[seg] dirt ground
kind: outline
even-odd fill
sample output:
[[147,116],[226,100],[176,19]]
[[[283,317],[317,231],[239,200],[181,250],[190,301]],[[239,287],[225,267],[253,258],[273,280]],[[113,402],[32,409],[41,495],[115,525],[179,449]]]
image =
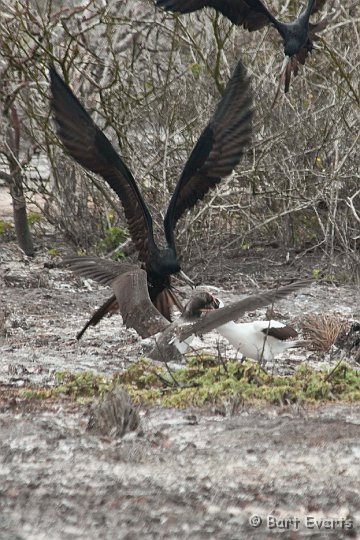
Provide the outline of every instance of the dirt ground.
[[[75,336],[89,315],[109,294],[108,290],[75,277],[69,272],[54,266],[46,255],[38,254],[34,261],[22,256],[13,243],[0,244],[0,540],[177,538],[206,539],[267,538],[282,531],[284,538],[360,538],[360,404],[328,404],[314,408],[297,406],[253,408],[242,404],[234,415],[225,406],[222,414],[212,409],[182,411],[140,407],[141,429],[118,440],[93,435],[86,431],[90,407],[65,400],[46,402],[19,397],[17,389],[55,385],[55,372],[63,370],[79,371],[88,370],[111,375],[130,365],[145,353],[150,344],[122,327],[120,315],[107,319],[77,342]],[[198,262],[191,277],[202,276],[225,301],[266,287],[274,278],[299,277],[310,273],[304,261],[296,266],[283,265],[277,255],[272,262],[248,258],[245,262],[221,259],[221,269]],[[310,287],[276,306],[283,319],[297,327],[305,313],[334,312],[348,321],[360,319],[359,288],[316,283]],[[302,349],[290,353],[266,368],[282,373],[290,373],[303,361],[319,366],[336,364],[342,351],[320,356]],[[221,349],[225,355],[231,352],[214,332],[195,342],[195,348]],[[187,288],[180,288],[184,298],[191,294]],[[255,316],[264,318],[265,310],[259,310]]]

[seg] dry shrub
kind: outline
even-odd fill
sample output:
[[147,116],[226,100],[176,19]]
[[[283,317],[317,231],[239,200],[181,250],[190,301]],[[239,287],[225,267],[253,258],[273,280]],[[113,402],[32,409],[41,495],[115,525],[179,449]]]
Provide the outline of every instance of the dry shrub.
[[304,336],[309,342],[310,348],[317,351],[328,352],[337,339],[341,334],[346,332],[346,322],[336,315],[328,313],[321,313],[319,314],[309,314],[302,320],[302,329]]

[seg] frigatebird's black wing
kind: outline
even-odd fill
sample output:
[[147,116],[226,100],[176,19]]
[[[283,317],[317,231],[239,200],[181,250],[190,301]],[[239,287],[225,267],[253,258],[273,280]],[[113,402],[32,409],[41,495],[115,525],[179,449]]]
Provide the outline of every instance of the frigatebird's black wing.
[[64,258],[61,264],[63,266],[69,267],[73,272],[82,276],[82,277],[91,279],[105,285],[110,285],[119,276],[132,270],[136,270],[137,266],[128,262],[111,260],[93,256],[77,256],[68,256]]
[[220,12],[230,20],[235,25],[241,26],[250,31],[254,31],[262,28],[271,22],[271,14],[260,0],[157,0],[155,5],[168,11],[180,13],[188,13],[196,11],[206,7],[210,7]]
[[131,237],[139,253],[139,259],[146,263],[148,259],[149,239],[153,239],[152,219],[131,173],[119,156],[108,139],[96,125],[69,87],[58,74],[52,65],[50,69],[51,91],[52,95],[51,104],[57,126],[57,132],[68,153],[80,164],[87,169],[102,176],[119,197],[123,206]]
[[[235,25],[241,26],[250,31],[258,30],[271,23],[276,23],[277,21],[261,0],[156,0],[156,6],[171,12],[182,13],[190,13],[208,7],[213,8],[224,15]],[[326,0],[315,0],[310,14],[313,14],[320,10],[325,4]]]
[[164,221],[165,234],[168,244],[174,246],[174,238],[173,234],[176,223],[185,211],[192,208],[212,188],[224,177],[230,174],[239,162],[246,145],[250,140],[252,128],[252,98],[249,79],[246,74],[244,66],[239,61],[212,118],[198,140],[184,168],[171,199]]

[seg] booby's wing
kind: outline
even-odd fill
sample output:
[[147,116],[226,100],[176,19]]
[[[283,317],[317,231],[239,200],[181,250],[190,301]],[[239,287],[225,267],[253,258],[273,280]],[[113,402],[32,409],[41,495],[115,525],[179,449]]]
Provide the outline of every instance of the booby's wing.
[[121,159],[108,139],[96,125],[69,87],[58,74],[52,65],[50,69],[51,90],[52,94],[51,105],[57,127],[58,134],[68,153],[80,164],[87,169],[102,176],[118,196],[123,206],[131,237],[139,253],[139,259],[144,262],[148,261],[149,240],[153,240],[152,219],[133,177],[129,169]]
[[157,0],[156,5],[168,11],[182,13],[188,13],[196,11],[206,7],[210,7],[220,12],[230,20],[235,25],[241,26],[250,31],[259,30],[271,22],[271,15],[263,3],[259,0]]
[[164,221],[165,234],[168,244],[174,247],[174,229],[178,220],[186,210],[191,209],[198,201],[202,199],[208,191],[220,182],[221,178],[229,175],[239,162],[244,150],[245,145],[250,141],[252,114],[252,99],[250,85],[244,66],[239,61],[212,118],[197,142],[186,164],[174,191]]
[[302,280],[276,289],[267,291],[257,295],[253,295],[232,304],[226,307],[208,312],[205,316],[195,323],[179,330],[178,335],[179,340],[183,341],[193,334],[202,334],[210,331],[232,320],[235,320],[245,313],[262,307],[284,298],[290,294],[310,285],[312,280]]

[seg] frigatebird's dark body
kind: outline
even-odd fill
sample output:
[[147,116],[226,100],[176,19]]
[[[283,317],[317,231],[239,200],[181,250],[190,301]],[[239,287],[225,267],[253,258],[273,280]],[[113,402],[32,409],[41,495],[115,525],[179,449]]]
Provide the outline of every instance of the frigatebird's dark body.
[[249,31],[259,30],[267,25],[271,24],[277,29],[284,43],[284,52],[290,59],[285,72],[285,93],[289,89],[291,73],[297,74],[299,63],[304,64],[308,55],[312,51],[314,42],[317,38],[316,33],[322,31],[326,26],[328,20],[324,19],[316,24],[309,23],[310,16],[320,10],[327,0],[309,0],[306,8],[295,21],[287,23],[282,22],[276,19],[261,0],[156,0],[156,5],[168,11],[182,13],[190,13],[209,6],[220,12],[238,26],[242,26]]
[[[239,62],[209,123],[202,133],[189,158],[179,179],[172,196],[164,220],[164,228],[166,247],[159,250],[153,235],[152,218],[130,171],[117,153],[108,139],[96,125],[67,85],[51,66],[50,71],[52,99],[51,104],[57,126],[59,136],[69,154],[79,163],[87,169],[102,176],[118,196],[122,204],[132,240],[138,252],[138,258],[147,274],[149,296],[155,307],[170,321],[171,306],[182,306],[171,289],[170,276],[181,271],[176,252],[174,230],[177,222],[186,210],[191,209],[212,188],[219,183],[222,177],[229,175],[239,162],[251,134],[252,104],[249,81],[244,68]],[[95,325],[108,312],[116,309],[117,303],[114,295],[96,312],[78,336],[90,325]],[[86,261],[71,259],[70,266],[75,265],[90,277],[92,271],[95,279],[98,272],[93,258],[90,266],[86,266]],[[125,271],[119,268],[119,274]]]

